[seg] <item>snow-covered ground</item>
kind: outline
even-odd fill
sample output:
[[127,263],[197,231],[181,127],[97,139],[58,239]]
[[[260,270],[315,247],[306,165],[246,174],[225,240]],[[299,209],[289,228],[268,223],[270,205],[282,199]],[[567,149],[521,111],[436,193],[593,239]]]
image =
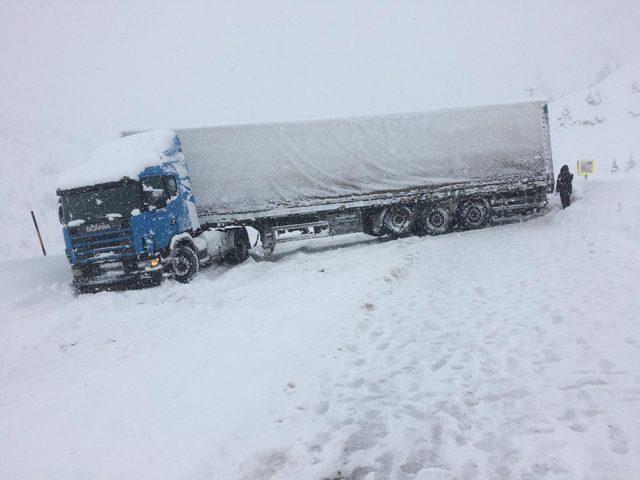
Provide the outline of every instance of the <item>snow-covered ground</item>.
[[[89,3],[4,2],[0,31],[0,139],[3,203],[0,226],[0,479],[351,479],[636,480],[640,474],[640,211],[640,59],[637,55],[638,2],[467,2],[445,2],[329,2],[320,7],[312,2],[209,2],[208,8],[156,7],[147,1],[125,9]],[[74,296],[54,197],[60,174],[82,162],[99,143],[114,140],[118,129],[227,124],[366,115],[508,101],[528,93],[550,99],[551,138],[556,172],[565,163],[574,171],[577,159],[596,159],[599,169],[592,180],[575,179],[575,205],[563,212],[556,196],[550,213],[529,222],[443,236],[393,240],[354,236],[279,247],[270,259],[207,269],[189,286],[170,281],[155,289]],[[28,211],[35,210],[50,256],[42,259]]]
[[155,289],[76,296],[69,289],[69,269],[63,256],[4,262],[0,279],[0,340],[0,478],[64,479],[325,479],[635,479],[640,471],[640,219],[639,179],[576,182],[575,204],[562,211],[555,196],[550,213],[528,222],[442,236],[391,240],[356,236],[279,248],[271,259],[205,270],[190,286],[170,281]]

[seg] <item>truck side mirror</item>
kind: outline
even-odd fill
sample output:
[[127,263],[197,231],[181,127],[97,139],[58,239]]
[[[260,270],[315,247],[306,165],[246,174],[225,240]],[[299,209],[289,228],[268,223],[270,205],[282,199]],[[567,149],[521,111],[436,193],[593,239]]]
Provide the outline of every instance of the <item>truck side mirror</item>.
[[59,205],[58,208],[58,212],[59,222],[62,224],[64,224],[64,219],[62,205]]

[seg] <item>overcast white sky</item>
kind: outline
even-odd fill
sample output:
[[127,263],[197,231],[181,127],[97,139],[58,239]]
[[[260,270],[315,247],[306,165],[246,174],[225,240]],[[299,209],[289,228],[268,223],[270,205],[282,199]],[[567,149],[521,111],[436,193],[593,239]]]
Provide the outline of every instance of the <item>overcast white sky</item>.
[[397,1],[173,1],[0,1],[0,117],[7,120],[55,127],[96,144],[113,139],[119,130],[134,127],[189,126],[315,118],[419,110],[435,106],[486,103],[524,98],[526,88],[534,87],[538,96],[560,95],[595,82],[599,75],[634,56],[640,43],[640,0],[587,1]]

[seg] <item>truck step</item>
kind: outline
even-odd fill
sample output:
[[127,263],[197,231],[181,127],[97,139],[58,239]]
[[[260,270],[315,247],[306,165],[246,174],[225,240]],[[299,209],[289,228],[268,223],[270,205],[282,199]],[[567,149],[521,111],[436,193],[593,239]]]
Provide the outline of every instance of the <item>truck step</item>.
[[325,237],[330,236],[329,222],[325,221],[320,221],[301,224],[296,224],[272,227],[271,231],[274,235],[277,243],[295,241],[305,239]]

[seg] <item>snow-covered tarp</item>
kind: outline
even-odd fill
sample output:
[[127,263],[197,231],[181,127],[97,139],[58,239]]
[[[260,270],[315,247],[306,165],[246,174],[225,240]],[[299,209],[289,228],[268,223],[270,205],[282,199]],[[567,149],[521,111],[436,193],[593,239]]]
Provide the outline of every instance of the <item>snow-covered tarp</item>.
[[414,113],[328,120],[186,129],[176,129],[190,168],[193,187],[199,211],[203,213],[242,213],[278,207],[304,205],[324,198],[347,197],[375,192],[429,185],[474,182],[492,179],[547,179],[547,174],[552,171],[543,101],[489,106],[444,109]]
[[165,157],[165,153],[173,148],[176,134],[170,130],[152,130],[127,136],[99,147],[93,152],[88,160],[74,168],[66,171],[61,175],[58,181],[58,187],[62,190],[117,181],[125,177],[138,180],[140,174],[145,168],[161,165]]

